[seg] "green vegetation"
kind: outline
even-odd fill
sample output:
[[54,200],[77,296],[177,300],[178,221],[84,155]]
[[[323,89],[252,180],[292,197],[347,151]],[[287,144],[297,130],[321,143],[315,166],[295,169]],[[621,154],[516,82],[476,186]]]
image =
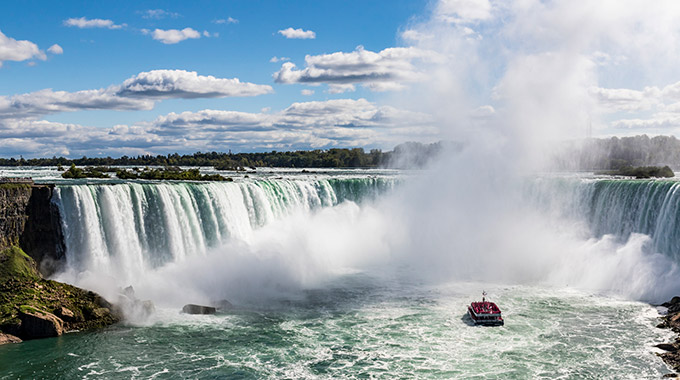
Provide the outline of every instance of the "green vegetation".
[[1,183],[0,185],[0,189],[27,189],[31,187],[31,185],[26,183]]
[[[111,170],[103,170],[99,167],[116,166],[174,166],[215,167],[219,170],[243,170],[256,167],[337,168],[380,167],[390,166],[394,162],[399,161],[402,155],[417,156],[416,165],[420,165],[437,155],[443,147],[442,143],[424,144],[411,142],[399,145],[391,152],[385,152],[375,148],[366,153],[363,148],[343,149],[338,148],[322,150],[279,152],[275,151],[260,153],[225,153],[211,152],[205,153],[199,152],[189,155],[174,154],[153,156],[149,155],[142,155],[134,157],[123,156],[119,158],[104,157],[92,158],[85,157],[74,159],[61,157],[25,159],[5,158],[0,158],[0,166],[68,166],[73,164],[79,166],[94,166],[90,172],[99,172],[104,173]],[[87,175],[87,169],[82,173],[69,169],[70,175],[76,176],[67,178],[84,178],[77,175]],[[451,143],[457,150],[461,146]]]
[[132,170],[132,171],[120,169],[116,171],[116,176],[120,179],[136,179],[159,180],[173,180],[196,181],[232,181],[232,178],[226,178],[218,174],[210,175],[201,175],[199,169],[194,169],[182,170],[177,167],[168,167],[163,169],[151,169],[147,168],[141,171],[137,170]]
[[14,246],[0,252],[0,283],[3,283],[8,280],[14,278],[22,278],[36,280],[40,278],[37,271],[34,261],[18,247]]
[[0,332],[16,335],[20,327],[19,312],[39,310],[51,313],[63,307],[69,309],[73,314],[72,320],[64,321],[67,330],[77,329],[81,330],[102,327],[118,321],[112,314],[98,312],[106,302],[94,293],[70,285],[43,279],[37,269],[35,261],[18,247],[14,246],[0,252]]
[[652,177],[659,178],[667,178],[674,177],[674,173],[670,167],[668,166],[661,167],[657,166],[653,166],[633,167],[628,166],[616,170],[599,172],[596,174],[615,175],[630,176],[635,177],[639,179],[652,178]]
[[71,179],[94,178],[110,178],[110,176],[104,173],[101,168],[88,167],[84,169],[76,168],[75,164],[71,164],[70,168],[62,174],[63,178]]

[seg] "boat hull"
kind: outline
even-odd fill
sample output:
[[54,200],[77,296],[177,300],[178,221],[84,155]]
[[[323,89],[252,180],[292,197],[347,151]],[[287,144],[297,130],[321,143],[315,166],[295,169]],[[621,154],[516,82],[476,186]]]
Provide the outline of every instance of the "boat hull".
[[468,314],[475,325],[492,326],[504,326],[504,321],[500,314],[501,313],[495,314],[487,314],[481,313],[479,314],[475,313],[473,309],[468,305]]

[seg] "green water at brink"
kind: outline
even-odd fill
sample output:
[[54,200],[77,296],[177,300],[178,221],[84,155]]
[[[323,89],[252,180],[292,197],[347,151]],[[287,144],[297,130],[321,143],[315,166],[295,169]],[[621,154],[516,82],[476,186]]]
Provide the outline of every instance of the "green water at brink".
[[211,316],[181,315],[177,309],[159,309],[152,322],[145,326],[116,325],[102,331],[67,334],[61,337],[0,346],[0,378],[84,378],[148,378],[165,379],[188,378],[212,379],[227,378],[365,378],[568,379],[657,379],[669,371],[655,355],[653,345],[668,338],[668,332],[655,328],[657,311],[649,305],[571,290],[524,286],[484,286],[503,310],[506,323],[503,327],[473,327],[464,315],[468,303],[476,298],[482,284],[451,284],[438,286],[408,285],[379,281],[360,275],[351,275],[322,289],[304,291],[296,298]]

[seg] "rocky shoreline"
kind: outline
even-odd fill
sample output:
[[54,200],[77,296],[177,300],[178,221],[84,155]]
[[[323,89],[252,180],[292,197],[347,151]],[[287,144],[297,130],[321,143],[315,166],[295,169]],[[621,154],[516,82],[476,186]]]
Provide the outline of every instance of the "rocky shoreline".
[[23,340],[61,336],[63,333],[101,328],[120,321],[120,315],[110,303],[97,294],[74,286],[43,278],[37,268],[36,262],[16,246],[0,251],[0,344],[21,342]]
[[668,302],[659,305],[667,308],[667,313],[660,318],[661,322],[657,327],[659,328],[670,329],[677,335],[671,343],[661,343],[654,346],[666,352],[658,354],[665,363],[675,371],[675,373],[668,374],[663,377],[674,378],[680,377],[680,297],[674,297]]

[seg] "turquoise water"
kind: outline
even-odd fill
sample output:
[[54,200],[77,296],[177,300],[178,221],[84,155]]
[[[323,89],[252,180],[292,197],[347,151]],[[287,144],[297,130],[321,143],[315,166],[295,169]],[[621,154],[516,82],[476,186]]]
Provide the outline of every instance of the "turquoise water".
[[304,291],[296,298],[211,316],[182,315],[175,309],[160,309],[154,320],[143,326],[118,325],[98,332],[68,334],[57,338],[0,346],[0,378],[107,378],[114,379],[147,378],[166,379],[189,378],[211,379],[224,378],[353,378],[578,379],[657,379],[669,371],[654,354],[652,345],[665,339],[668,332],[654,328],[658,311],[645,304],[576,291],[524,286],[495,286],[486,289],[503,310],[506,322],[504,327],[473,327],[464,315],[466,307],[481,284],[452,284],[437,286],[386,284],[361,275],[352,275],[322,289]]
[[[53,200],[61,212],[66,249],[66,270],[55,278],[97,291],[115,302],[119,289],[132,284],[140,298],[154,300],[158,311],[148,320],[135,319],[100,331],[68,334],[58,338],[0,346],[0,378],[111,378],[206,379],[229,378],[314,378],[613,379],[657,379],[669,371],[655,354],[654,344],[672,339],[668,331],[657,329],[657,309],[629,299],[653,299],[675,294],[677,252],[680,236],[676,233],[678,184],[672,181],[613,181],[588,178],[540,178],[527,182],[520,200],[511,191],[487,192],[475,185],[471,193],[412,191],[407,199],[398,195],[410,182],[431,186],[424,177],[416,180],[386,171],[333,171],[315,174],[260,170],[250,177],[240,176],[231,183],[209,183],[85,181],[58,182]],[[465,317],[466,306],[484,290],[500,305],[507,324],[502,327],[475,327]],[[234,311],[211,316],[191,316],[178,313],[184,303],[203,303],[226,297],[238,306]],[[460,282],[464,279],[477,280],[479,274],[513,286]],[[491,199],[514,208],[483,207]],[[39,172],[43,181],[50,181],[55,173]]]

